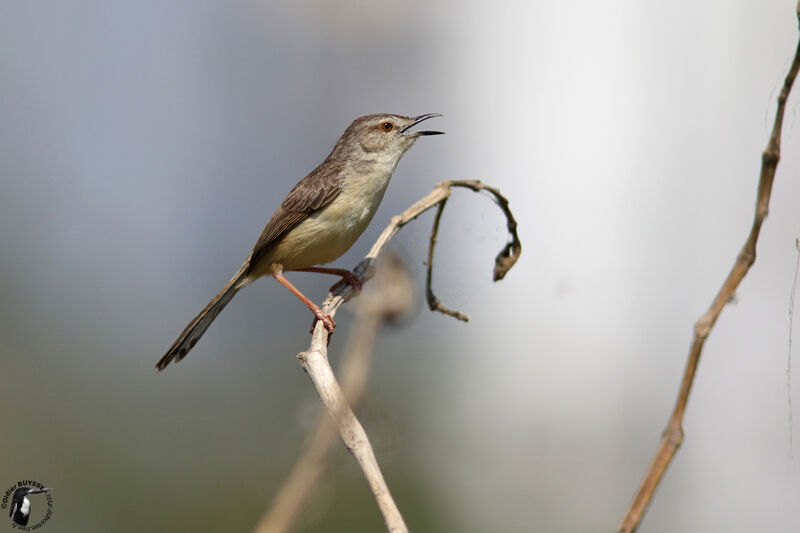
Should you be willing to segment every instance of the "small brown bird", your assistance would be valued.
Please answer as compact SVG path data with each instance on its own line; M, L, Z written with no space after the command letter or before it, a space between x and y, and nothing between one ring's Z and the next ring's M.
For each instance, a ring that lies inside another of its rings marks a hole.
M262 276L269 274L282 284L307 305L331 334L336 326L334 320L287 280L283 272L300 271L337 275L343 277L331 290L346 282L359 291L361 285L357 277L347 270L314 266L331 262L346 252L363 232L377 211L395 167L402 156L420 136L442 134L437 131L407 131L413 126L425 120L442 115L433 113L412 117L389 114L366 115L355 120L344 132L326 159L313 171L297 183L267 223L251 253L231 280L188 325L155 366L160 372L172 361L180 361L197 342L220 312L240 289Z

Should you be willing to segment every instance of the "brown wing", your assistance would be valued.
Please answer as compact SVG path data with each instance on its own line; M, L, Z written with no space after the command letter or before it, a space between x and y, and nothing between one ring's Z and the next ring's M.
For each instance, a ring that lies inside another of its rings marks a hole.
M251 265L257 264L258 260L273 243L305 219L310 213L327 205L338 195L341 189L340 182L342 164L334 161L327 160L296 184L270 219L266 225L253 249L250 260Z

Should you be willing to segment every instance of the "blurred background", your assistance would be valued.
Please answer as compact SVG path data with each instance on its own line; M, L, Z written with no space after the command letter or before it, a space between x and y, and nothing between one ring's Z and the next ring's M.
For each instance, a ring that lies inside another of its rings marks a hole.
M427 311L420 302L413 322L381 333L363 418L390 485L412 531L613 531L642 479L674 401L695 321L708 307L750 229L760 162L780 87L798 40L794 1L448 2L323 1L11 2L0 4L0 416L0 488L28 478L53 486L54 508L48 531L250 531L298 456L314 420L319 400L294 355L308 346L311 315L288 291L266 279L239 293L184 362L158 375L152 367L181 330L234 273L291 185L320 163L351 119L369 112L444 113L428 125L448 135L422 139L403 158L371 228L336 266L355 266L390 218L447 178L479 179L502 189L518 219L524 255L503 282L491 283L492 260L505 241L504 218L488 199L462 190L453 195L442 221L434 287L444 302L472 316L467 324ZM787 107L781 160L755 266L709 337L685 421L686 439L645 517L642 532L797 531L800 527L800 432L791 447L790 399L800 426L800 378L788 390L789 306L800 234L797 87ZM310 532L380 531L383 523L356 464L340 446L300 530ZM395 241L422 290L430 212L400 233ZM297 273L290 278L320 302L332 279ZM334 365L352 322L345 305L330 349Z

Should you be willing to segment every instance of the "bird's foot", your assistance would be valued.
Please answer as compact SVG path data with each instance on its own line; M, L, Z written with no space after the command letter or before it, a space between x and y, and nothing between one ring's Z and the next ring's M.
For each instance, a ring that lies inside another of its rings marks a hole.
M320 320L322 321L325 328L328 332L329 336L329 340L333 333L336 326L336 324L332 317L329 314L325 313L320 309L315 309L317 310L312 310L315 316L311 326L310 333L313 334L317 321Z
M356 275L349 271L346 271L346 273L342 275L342 279L330 287L329 291L333 292L340 287L348 283L353 288L354 292L354 296L357 296L361 291L363 287L363 283L361 281Z

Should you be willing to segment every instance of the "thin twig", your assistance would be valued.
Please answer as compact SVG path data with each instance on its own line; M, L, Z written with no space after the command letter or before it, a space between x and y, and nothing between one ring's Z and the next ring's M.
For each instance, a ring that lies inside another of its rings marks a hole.
M360 465L390 533L402 533L408 530L398 509L391 496L365 432L346 400L330 366L327 356L328 334L322 323L317 321L308 351L298 354L298 358L311 379L326 409L339 424L339 432L346 446ZM502 279L521 254L521 246L516 229L516 223L508 205L508 201L498 190L474 180L450 180L439 184L427 195L408 208L401 214L392 218L367 255L354 269L354 274L364 283L375 275L375 260L389 241L403 226L424 212L448 198L452 187L465 187L477 192L488 191L506 215L510 240L496 258L494 272L494 280ZM338 308L354 294L351 285L345 285L327 296L322 306L323 311L333 316Z
M735 291L755 261L756 255L756 245L763 221L767 215L773 182L780 155L781 132L787 99L800 67L800 41L779 96L774 124L766 149L762 155L762 162L754 220L749 234L731 270L709 308L694 325L694 335L676 403L653 459L633 501L617 531L628 533L636 530L664 473L672 460L684 437L682 423L689 396L704 343L724 307L731 299Z
M440 312L464 322L469 322L468 316L456 310L451 309L444 306L439 298L432 292L432 278L434 249L438 234L439 225L444 208L447 202L447 197L438 203L436 212L429 241L429 247L427 263L426 286L426 297L430 310Z
M355 311L356 319L344 349L339 368L340 380L347 401L355 410L362 400L372 359L375 338L381 322L395 320L409 312L413 306L413 287L406 267L396 255L390 254L382 260L374 282L359 300ZM335 443L339 417L333 417L322 414L304 453L298 460L255 529L253 533L284 533L290 531L310 501L326 468L331 449Z

